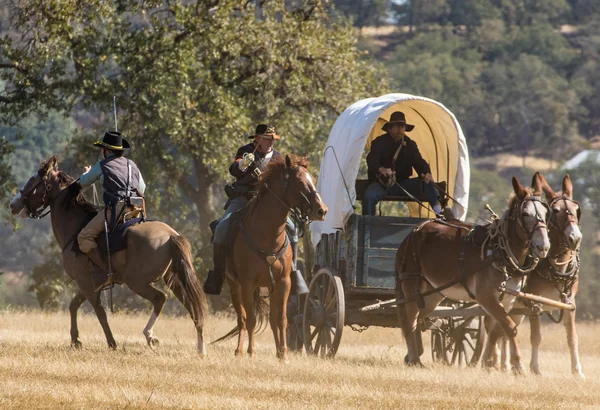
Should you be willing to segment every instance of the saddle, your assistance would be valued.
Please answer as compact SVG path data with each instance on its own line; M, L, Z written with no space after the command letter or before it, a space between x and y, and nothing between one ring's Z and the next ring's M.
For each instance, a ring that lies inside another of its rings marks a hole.
M140 223L147 221L147 219L139 218L128 219L125 223L117 225L110 233L109 238L109 243L111 254L123 250L127 248L127 233L130 228ZM105 235L103 233L95 240L104 255L106 254L106 244ZM73 240L72 250L77 255L81 255L84 253L80 250L78 240ZM90 220L86 220L86 222L75 236L75 238L87 223ZM95 216L94 213L91 217Z
M482 247L488 235L488 230L490 223L485 225L475 225L471 231L464 237L464 241L473 246L478 248Z
M223 244L225 248L229 251L233 247L233 243L237 235L240 231L241 227L241 223L248 210L247 206L237 211L236 211L229 215L229 229L227 233L225 243ZM219 223L219 219L212 221L209 225L211 232L211 244L213 243L215 234L216 228Z

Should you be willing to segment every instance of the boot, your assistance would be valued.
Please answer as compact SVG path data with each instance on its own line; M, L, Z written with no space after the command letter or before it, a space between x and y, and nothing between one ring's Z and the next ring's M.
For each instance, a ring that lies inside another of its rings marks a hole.
M95 293L101 290L106 286L110 285L110 279L108 275L108 267L101 252L99 248L96 247L91 249L87 254L87 255L94 265L92 267L91 271L94 289Z
M216 295L220 295L225 276L226 264L226 253L223 245L217 243L213 243L213 259L214 269L209 271L206 280L203 285L203 289L206 294Z
M290 242L290 246L292 247L293 255L292 266L292 270L290 274L291 284L291 295L299 295L309 293L309 289L301 271L297 269L297 260L298 242Z

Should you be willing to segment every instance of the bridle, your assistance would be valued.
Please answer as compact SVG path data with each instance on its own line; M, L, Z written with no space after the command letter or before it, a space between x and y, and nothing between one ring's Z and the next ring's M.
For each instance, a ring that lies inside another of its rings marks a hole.
M522 246L523 249L527 249L530 247L534 233L537 229L544 228L548 230L547 224L551 214L549 205L544 202L539 197L531 196L523 199L518 209L518 214L514 213L508 217L508 220L516 220L520 228L525 232L526 238ZM533 202L534 204L535 213L534 217L536 221L531 230L528 229L524 221L524 207L529 202ZM541 204L547 211L546 218L543 218L535 204L536 203Z
M46 177L42 177L38 170L38 177L41 179L28 191L31 193L35 193L39 185L43 183L44 187L42 199L42 205L36 209L31 211L25 202L29 200L30 195L26 195L22 190L19 191L23 200L24 205L30 210L28 217L34 219L40 219L44 217L50 213L50 210L44 213L44 212L50 205L50 200L48 194L52 189L53 185L48 181Z
M295 179L290 180L290 174L299 170L302 166L296 166L292 168L286 168L280 175L284 188L283 199L271 190L267 182L264 182L265 189L281 202L295 218L300 222L305 223L309 222L309 214L311 206L311 203L307 196L300 190L298 192L303 200L307 203L308 206L306 210L301 209L291 205L285 200L290 184L297 184Z
M566 278L573 277L578 272L580 264L579 257L579 249L571 251L562 232L563 233L567 225L570 221L567 218L562 226L559 226L553 211L549 221L550 226L555 228L559 234L559 247L561 251L566 249L566 252L560 252L553 262L550 256L548 258L548 269L552 276L560 278ZM562 197L557 197L550 204L550 208L560 201L564 201L565 210L566 214L575 217L578 225L580 227L581 208L578 202L568 198ZM558 257L569 251L571 254L568 260L564 262L557 262ZM567 201L576 204L578 208L575 215L568 207ZM564 272L560 272L555 266L563 266L566 265L571 268Z

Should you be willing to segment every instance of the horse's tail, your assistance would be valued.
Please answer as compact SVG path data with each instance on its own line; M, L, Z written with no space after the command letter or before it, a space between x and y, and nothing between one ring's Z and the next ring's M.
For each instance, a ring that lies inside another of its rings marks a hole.
M260 295L260 288L256 288L254 292L254 312L256 316L257 321L254 333L256 334L261 332L265 329L269 319L269 314L270 310L269 303L266 302L266 298ZM212 344L231 339L239 334L239 327L237 326L230 331L226 334L218 339L210 343Z
M170 275L166 283L169 288L177 294L179 293L183 299L181 301L188 310L194 322L202 324L207 312L207 304L206 297L202 289L202 286L193 266L190 243L185 237L173 235L170 240L171 244L171 255L172 261L171 270L174 274Z

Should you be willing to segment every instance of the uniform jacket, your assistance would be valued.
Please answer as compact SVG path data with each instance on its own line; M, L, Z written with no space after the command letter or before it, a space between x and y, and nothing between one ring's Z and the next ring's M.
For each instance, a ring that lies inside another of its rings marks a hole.
M256 168L260 169L261 173L265 171L270 160L281 157L281 154L275 150L272 151L272 155L261 154L257 152L254 152L255 160L245 171L240 170L238 164L237 160L243 158L244 153L252 153L255 148L254 143L250 143L239 148L236 154L235 161L230 165L229 170L230 174L236 178L236 182L233 184L236 194L246 196L256 189L255 188L259 181L257 177L253 173Z

